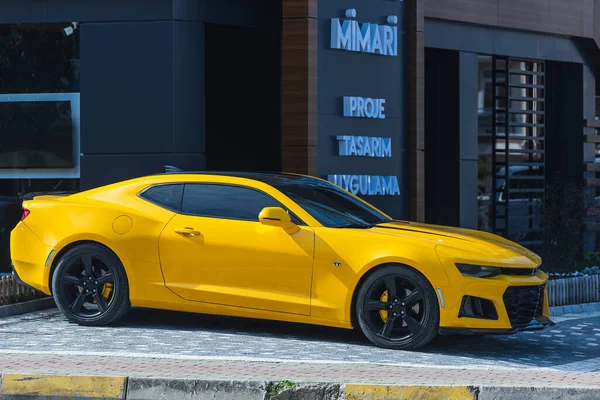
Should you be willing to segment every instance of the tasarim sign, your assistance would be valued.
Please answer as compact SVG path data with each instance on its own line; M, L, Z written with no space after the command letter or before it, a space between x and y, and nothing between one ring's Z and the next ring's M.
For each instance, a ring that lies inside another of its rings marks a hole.
M387 17L388 25L365 22L361 24L357 20L334 18L331 19L331 48L346 51L366 53L384 56L398 56L398 27L390 24L397 24L398 18L394 15ZM345 11L348 18L352 18L356 17L356 9L350 9Z
M379 137L341 135L336 137L339 143L338 156L345 156L370 157L379 158L387 158L392 157L391 138Z
M400 195L400 190L397 176L354 175L328 175L327 180L332 183L341 187L345 190L355 195L372 196L393 196Z

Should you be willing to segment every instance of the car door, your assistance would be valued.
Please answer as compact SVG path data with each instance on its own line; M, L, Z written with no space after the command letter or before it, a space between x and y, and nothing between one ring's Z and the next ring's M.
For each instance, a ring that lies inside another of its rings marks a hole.
M235 185L204 183L185 184L181 213L176 215L165 228L159 239L161 264L166 285L184 299L217 304L306 315L310 315L310 294L313 263L314 231L297 220L300 229L292 235L282 228L263 225L258 220L259 213L265 207L284 207L270 195L253 188Z

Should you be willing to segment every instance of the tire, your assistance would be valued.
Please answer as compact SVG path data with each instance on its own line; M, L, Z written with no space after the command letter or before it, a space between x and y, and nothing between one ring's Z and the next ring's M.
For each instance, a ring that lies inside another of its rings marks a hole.
M93 326L102 326L114 323L126 314L130 307L128 280L122 263L115 254L103 246L96 244L81 244L67 251L59 260L52 281L52 293L57 306L69 321L82 325Z
M361 332L376 346L389 349L404 350L416 349L426 345L435 338L439 330L440 311L437 297L429 281L420 273L410 268L403 266L386 266L375 271L367 277L358 290L355 305L356 318ZM385 295L395 290L395 295L391 298Z

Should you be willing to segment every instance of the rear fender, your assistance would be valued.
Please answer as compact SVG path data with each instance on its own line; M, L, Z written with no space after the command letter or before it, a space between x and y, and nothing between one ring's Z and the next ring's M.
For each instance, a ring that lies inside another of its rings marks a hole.
M62 256L72 248L82 244L98 244L104 247L113 253L121 262L124 268L129 283L130 297L135 298L137 286L134 284L136 281L134 268L131 267L132 264L129 259L122 257L120 252L112 247L111 246L111 242L101 236L93 234L77 234L64 239L51 250L51 256L48 260L48 266L50 266L50 270L48 276L48 287L51 288L52 284L51 284L54 272Z

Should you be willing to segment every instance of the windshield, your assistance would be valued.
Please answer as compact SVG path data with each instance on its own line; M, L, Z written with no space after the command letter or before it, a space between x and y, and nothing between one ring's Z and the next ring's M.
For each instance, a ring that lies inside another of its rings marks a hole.
M348 193L331 185L321 182L312 184L300 183L289 183L278 185L275 187L294 201L324 226L328 227L343 228L355 227L358 228L367 228L380 223L392 221L389 218L352 196Z

